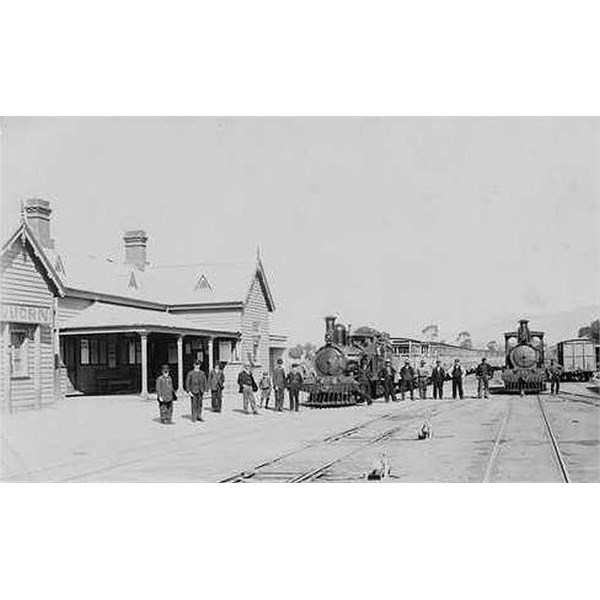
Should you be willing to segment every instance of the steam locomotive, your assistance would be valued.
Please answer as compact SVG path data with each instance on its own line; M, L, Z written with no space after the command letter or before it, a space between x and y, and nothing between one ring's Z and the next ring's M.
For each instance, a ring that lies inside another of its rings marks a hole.
M505 332L505 368L502 373L503 390L509 393L538 393L546 389L546 372L544 366L544 333L539 331L530 331L527 319L520 319L518 331Z
M375 398L381 396L383 392L378 381L378 376L387 359L392 357L392 347L387 334L369 327L360 327L351 333L345 325L336 322L336 317L328 315L325 319L325 345L318 349L314 357L315 379L304 384L303 388L309 395L306 405L316 407L336 407L353 405L364 401L365 397Z

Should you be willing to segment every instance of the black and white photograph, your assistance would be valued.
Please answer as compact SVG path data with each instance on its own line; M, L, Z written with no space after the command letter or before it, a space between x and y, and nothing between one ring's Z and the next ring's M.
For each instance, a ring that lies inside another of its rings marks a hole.
M115 2L3 1L0 62L0 595L11 600L197 599L326 600L567 598L593 596L600 531L600 111L598 7L588 0L478 2L474 0L361 0Z
M2 480L15 482L356 482L598 482L600 478L598 212L599 119L591 118L4 118L4 241L2 245Z

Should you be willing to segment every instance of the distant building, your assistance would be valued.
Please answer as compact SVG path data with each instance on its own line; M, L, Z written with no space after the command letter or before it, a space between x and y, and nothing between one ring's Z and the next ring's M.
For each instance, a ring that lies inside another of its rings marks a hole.
M449 366L458 357L467 368L474 366L483 356L488 357L489 353L488 349L468 348L443 342L433 341L425 341L414 338L402 337L390 337L390 341L392 346L392 353L398 363L407 358L413 362L424 359L429 363L432 363L439 359L444 366Z
M161 364L169 363L176 387L181 387L183 375L198 358L207 372L218 361L225 365L226 381L233 390L240 363L247 361L267 370L286 348L287 338L270 330L270 317L275 305L260 255L244 263L225 262L178 265L153 265L147 261L147 233L141 230L127 231L123 238L123 258L118 260L64 256L56 249L51 236L51 209L48 201L35 199L26 203L22 223L1 248L2 310L1 338L2 394L10 408L44 404L63 394L151 393Z

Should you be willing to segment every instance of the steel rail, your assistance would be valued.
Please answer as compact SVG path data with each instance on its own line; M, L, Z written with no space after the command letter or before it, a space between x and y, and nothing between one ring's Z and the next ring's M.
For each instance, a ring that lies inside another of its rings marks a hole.
M600 408L600 402L594 402L595 398L593 396L571 392L566 391L562 391L558 393L557 397L570 396L574 396L574 398L564 398L572 402L581 403Z
M544 408L542 400L539 394L537 396L538 403L545 426L554 452L554 456L560 469L561 475L565 483L570 483L570 479L567 468L553 431Z
M372 440L361 446L316 468L295 477L287 481L287 483L302 483L312 481L336 464L359 452L363 451L367 448L380 442L389 437L405 426L402 424L389 429L382 433Z
M222 483L237 483L246 479L250 479L259 470L277 463L292 455L314 447L320 444L334 442L345 438L359 431L376 422L386 420L396 415L398 413L390 412L343 431L338 432L317 440L314 440L276 456L253 467L251 471L247 471L238 472L217 482Z
M483 478L481 483L489 483L493 467L499 453L501 443L504 441L504 434L512 412L514 398L509 399L509 405L506 412L495 440L493 448L489 458Z
M260 464L247 471L243 471L218 481L220 483L237 483L247 480L251 480L255 475L259 475L260 470L277 463L288 457L319 445L337 441L349 436L353 433L361 430L373 423L398 416L399 412L390 412L349 429L306 444L286 452ZM407 421L402 424L389 429L349 452L320 466L299 474L280 482L291 483L297 483L311 481L334 465L354 454L360 452L392 435L402 428L407 426ZM430 417L436 416L441 408L437 406L430 411ZM424 414L410 415L409 422L422 418ZM452 404L453 408L462 405L458 402Z

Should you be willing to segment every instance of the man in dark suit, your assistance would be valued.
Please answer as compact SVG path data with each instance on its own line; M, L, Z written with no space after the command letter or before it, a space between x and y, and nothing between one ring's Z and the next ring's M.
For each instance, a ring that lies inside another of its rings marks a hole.
M173 386L172 379L170 375L170 369L168 363L161 366L161 375L157 378L156 385L157 399L159 404L160 418L161 423L166 424L172 424L173 402L176 397Z
M299 411L299 393L304 380L299 370L298 365L293 365L292 371L289 373L286 381L290 399L290 411Z
M465 370L460 363L460 359L456 358L453 366L450 372L452 379L452 393L453 399L457 399L457 395L462 399L464 395L463 390L463 382L466 375L466 371Z
M446 375L445 371L441 365L441 361L436 359L436 364L432 371L431 380L432 378L433 392L433 399L443 399L443 387Z
M406 359L404 365L401 369L400 372L401 394L402 400L405 400L405 395L408 390L410 393L411 400L414 400L415 371L411 365L409 359Z
M286 383L286 374L283 365L283 361L280 357L277 361L277 365L273 372L273 386L275 393L275 410L279 412L283 411L284 394Z
M395 393L395 385L396 371L391 364L391 359L385 359L385 365L379 374L379 379L383 386L385 402L389 402L391 398L395 403L397 400Z
M487 362L486 358L483 357L480 364L477 367L475 372L478 382L478 398L481 399L483 393L484 398L489 398L489 382L492 378L493 374L493 369Z
M551 359L550 366L546 370L547 376L551 383L550 395L558 395L560 386L560 382L563 371L562 367L556 363L555 359Z
M190 397L191 403L191 420L194 422L203 420L202 415L203 395L207 387L207 380L205 374L201 369L201 363L198 361L194 361L194 368L187 373L185 388Z
M221 412L222 404L222 395L224 387L224 381L225 381L222 362L214 366L209 375L208 386L211 392L211 407L213 412Z

